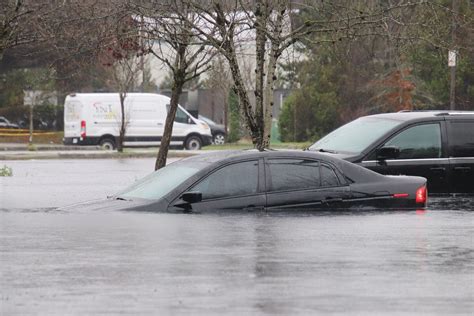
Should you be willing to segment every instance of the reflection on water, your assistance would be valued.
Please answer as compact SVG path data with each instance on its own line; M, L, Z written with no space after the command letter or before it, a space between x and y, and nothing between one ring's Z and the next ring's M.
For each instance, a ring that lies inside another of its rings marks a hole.
M469 199L446 198L432 199L428 211L386 211L250 214L169 214L126 212L58 211L47 207L77 202L77 198L62 197L65 190L52 194L54 179L22 176L2 184L2 209L0 213L0 315L51 314L231 314L373 314L461 314L470 315L474 313L474 203ZM148 162L117 162L106 161L82 162L94 170L108 167L110 180L96 178L98 190L114 188L132 177L136 169L145 174L147 169L139 164ZM58 182L80 192L84 188L84 198L99 198L91 182L71 175L68 180L58 177ZM22 186L31 199L12 200L20 194L9 195L10 185ZM50 162L39 164L33 172L46 174L53 167ZM24 162L23 169L15 165L20 175L31 166ZM94 175L81 173L81 177L95 180ZM38 181L45 184L42 188L37 186ZM68 174L64 168L57 169Z
M433 211L420 214L413 212L373 212L333 215L322 213L315 216L283 214L273 215L224 215L162 214L125 212L89 213L85 211L80 213L54 212L0 212L1 287L0 292L1 314L71 313L76 314L116 313L135 314L173 314L177 313L210 314L251 314L258 313L305 314L320 313L391 314L407 313L468 314L474 311L474 258L472 213L463 211Z

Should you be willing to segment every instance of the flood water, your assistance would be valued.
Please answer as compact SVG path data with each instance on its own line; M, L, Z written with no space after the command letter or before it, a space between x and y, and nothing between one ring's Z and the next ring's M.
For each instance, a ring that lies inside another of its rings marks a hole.
M433 198L427 211L321 212L310 214L172 214L127 212L57 211L52 208L93 199L105 198L153 170L154 159L127 159L122 160L75 160L7 161L1 163L13 168L14 177L0 177L0 315L38 315L129 314L177 315L184 314L200 315L299 314L413 315L417 314L440 315L473 315L474 309L474 198Z

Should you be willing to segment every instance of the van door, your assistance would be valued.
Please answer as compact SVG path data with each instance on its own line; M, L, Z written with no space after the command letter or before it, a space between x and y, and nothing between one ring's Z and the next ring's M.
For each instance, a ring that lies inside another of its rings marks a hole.
M451 193L474 193L474 120L450 117L447 123L449 151L450 171L450 175Z
M129 121L127 125L125 141L127 145L159 145L163 134L166 117L166 109L165 105L152 99L139 100L138 98L131 98L126 101L126 117L129 117Z
M68 100L69 96L66 100L64 108L64 137L69 138L73 137L76 138L80 137L81 129L81 122L83 106L81 102L77 100ZM76 141L77 143L77 138Z
M442 192L448 192L448 183L449 161L446 157L446 151L443 145L445 137L443 130L444 126L444 120L438 122L420 123L420 124L408 126L386 141L378 148L389 146L397 147L400 151L399 156L395 159L389 159L381 161L376 160L375 151L370 154L368 159L362 162L362 166L366 167L379 173L389 175L408 175L421 176L427 178L429 192L437 193Z
M192 128L195 124L193 120L191 119L190 115L185 112L180 106L178 106L173 126L172 137L171 141L176 143L182 144L186 137L189 133L190 127Z

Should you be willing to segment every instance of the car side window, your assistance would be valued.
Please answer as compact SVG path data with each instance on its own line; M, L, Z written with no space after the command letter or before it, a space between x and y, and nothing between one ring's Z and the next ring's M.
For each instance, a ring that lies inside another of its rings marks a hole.
M449 150L450 154L449 153L450 157L474 157L474 121L451 121L449 125L449 142L450 146Z
M198 191L202 193L203 200L210 199L249 195L254 194L258 192L258 161L249 161L236 163L222 167L208 176L192 188L191 191Z
M270 183L269 191L279 191L305 189L315 188L320 187L320 179L319 162L317 161L298 159L272 159L268 161L268 167Z
M437 122L433 124L426 124L414 126L407 129L396 135L390 140L383 145L386 146L394 146L400 148L400 154L397 159L411 159L434 158L439 158L442 156L441 141L441 135L440 126Z
M321 185L324 187L338 186L339 182L337 177L333 169L327 165L323 164L321 164L320 173L321 171Z

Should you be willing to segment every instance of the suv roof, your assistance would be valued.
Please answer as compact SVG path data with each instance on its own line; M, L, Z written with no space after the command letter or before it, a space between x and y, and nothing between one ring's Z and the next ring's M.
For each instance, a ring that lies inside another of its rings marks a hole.
M370 115L370 117L378 117L391 119L396 120L405 121L415 119L429 118L447 116L465 116L474 117L474 111L458 111L440 110L418 111L404 111L399 112Z

